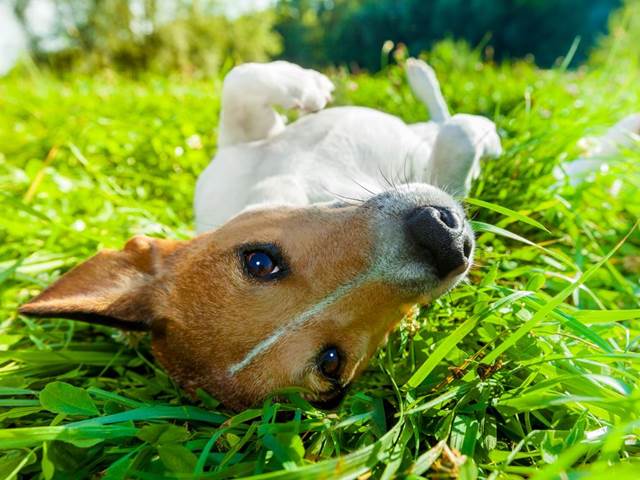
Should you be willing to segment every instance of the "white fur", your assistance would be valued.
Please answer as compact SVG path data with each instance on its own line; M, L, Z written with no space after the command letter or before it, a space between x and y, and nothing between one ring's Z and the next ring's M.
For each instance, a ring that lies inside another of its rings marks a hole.
M411 86L417 97L424 101L436 121L408 125L398 118L376 110L360 107L339 107L322 110L330 99L333 84L322 74L282 61L265 64L247 64L234 68L224 80L218 151L214 159L198 179L195 198L196 227L199 233L215 228L246 209L281 204L302 206L349 198L364 199L389 188L388 182L399 184L414 182L433 184L455 195L464 195L479 172L481 157L500 155L501 148L494 124L484 117L461 114L450 117L433 70L421 60L411 60L406 64ZM295 108L314 113L305 116L288 126L273 107L288 109Z
M568 180L571 185L578 185L589 180L596 172L605 171L609 168L609 162L622 150L631 148L635 146L640 146L640 112L625 117L610 128L604 135L597 137L585 137L579 140L578 145L584 152L582 158L564 163L554 170L554 175L558 181Z

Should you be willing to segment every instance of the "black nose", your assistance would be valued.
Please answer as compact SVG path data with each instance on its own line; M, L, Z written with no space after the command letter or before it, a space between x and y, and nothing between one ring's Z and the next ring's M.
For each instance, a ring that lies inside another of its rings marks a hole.
M408 235L412 242L417 248L419 255L434 265L440 278L444 278L453 272L462 272L467 268L473 242L471 237L465 230L464 220L460 215L450 208L437 206L416 207L407 217L406 224Z

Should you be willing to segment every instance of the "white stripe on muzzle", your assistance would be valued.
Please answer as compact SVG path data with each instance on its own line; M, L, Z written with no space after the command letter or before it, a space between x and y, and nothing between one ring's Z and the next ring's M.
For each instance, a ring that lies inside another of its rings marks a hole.
M283 337L289 333L301 327L354 289L360 287L372 277L372 271L367 271L358 275L349 281L337 287L334 291L312 306L298 315L290 322L277 328L274 332L248 352L242 360L232 365L228 369L228 374L234 375L247 366L258 356L270 348Z

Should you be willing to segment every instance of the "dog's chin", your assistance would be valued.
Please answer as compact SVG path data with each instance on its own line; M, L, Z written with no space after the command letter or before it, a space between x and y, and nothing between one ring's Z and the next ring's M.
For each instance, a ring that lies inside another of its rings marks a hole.
M313 395L304 395L305 399L314 407L321 410L334 410L338 408L344 399L350 387L341 387L327 394Z
M435 292L435 296L438 297L443 295L447 293L454 288L466 278L470 268L468 267L459 273L452 274L440 282L440 284L437 288Z
M404 268L401 275L392 275L386 275L385 279L387 283L407 295L416 299L416 303L426 304L445 294L451 290L466 278L469 268L454 272L442 279L438 277L432 269L421 267L415 268Z

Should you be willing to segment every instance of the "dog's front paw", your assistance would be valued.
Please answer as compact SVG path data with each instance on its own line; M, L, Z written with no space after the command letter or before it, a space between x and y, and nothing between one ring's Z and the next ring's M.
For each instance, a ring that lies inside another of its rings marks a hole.
M312 69L306 69L294 64L282 61L270 63L269 66L274 68L274 72L278 79L278 96L277 103L286 109L298 109L308 112L314 112L323 109L332 98L331 94L334 89L333 83L324 75Z

